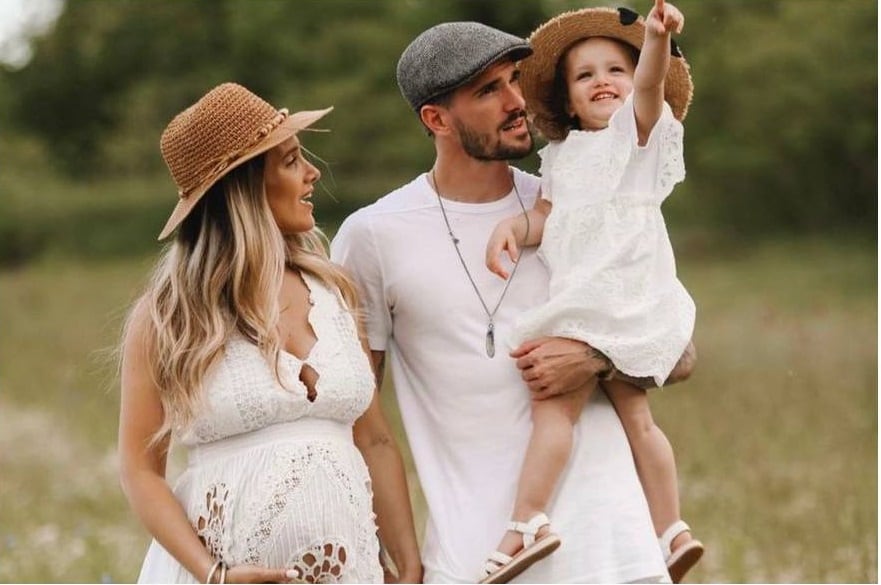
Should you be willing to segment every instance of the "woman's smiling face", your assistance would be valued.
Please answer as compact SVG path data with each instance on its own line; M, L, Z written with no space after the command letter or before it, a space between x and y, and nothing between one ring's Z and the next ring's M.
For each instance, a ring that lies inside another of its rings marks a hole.
M316 225L313 213L313 205L309 200L313 192L315 182L320 178L321 173L305 156L297 136L294 136L267 152L264 170L264 182L267 201L279 228L283 234L288 235L309 231Z

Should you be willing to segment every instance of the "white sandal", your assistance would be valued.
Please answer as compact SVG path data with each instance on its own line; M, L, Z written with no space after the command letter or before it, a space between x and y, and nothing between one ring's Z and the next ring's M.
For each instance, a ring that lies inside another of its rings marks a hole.
M693 539L678 547L675 551L670 550L672 542L679 534L692 531L684 521L680 520L671 524L658 540L661 547L664 559L671 579L673 583L680 583L685 574L699 561L704 552L704 546L700 541Z
M478 583L506 583L520 574L538 561L544 558L556 550L562 544L559 536L550 532L536 541L536 536L539 530L545 526L550 527L549 518L543 513L538 513L525 523L512 521L508 525L508 530L517 532L522 535L524 547L512 557L499 551L492 552L484 565L482 578Z

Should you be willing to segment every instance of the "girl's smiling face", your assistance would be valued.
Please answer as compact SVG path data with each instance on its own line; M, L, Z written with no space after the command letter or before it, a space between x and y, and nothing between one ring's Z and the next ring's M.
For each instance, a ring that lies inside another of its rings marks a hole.
M580 128L584 130L597 130L607 127L610 117L623 103L632 90L635 65L631 52L619 42L603 37L592 37L581 41L571 47L564 57L564 72L567 91L567 113L572 117L578 119Z

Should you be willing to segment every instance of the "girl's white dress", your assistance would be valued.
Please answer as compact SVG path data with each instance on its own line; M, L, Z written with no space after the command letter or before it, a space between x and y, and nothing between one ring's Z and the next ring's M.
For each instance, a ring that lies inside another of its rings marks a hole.
M382 583L382 577L368 470L352 438L352 424L369 406L374 392L374 376L359 340L352 316L344 309L340 295L310 275L302 273L311 292L309 321L318 340L304 361L282 351L278 370L284 385L277 383L272 369L257 347L239 335L228 342L222 359L210 373L203 390L206 403L195 422L174 438L188 448L189 464L173 489L196 532L213 556L231 565L248 564L295 570L298 582ZM138 582L167 583L198 583L155 539L149 547ZM305 363L318 373L314 401L310 401L299 374Z
M608 128L598 131L571 131L565 140L551 143L541 150L542 196L553 202L539 251L551 273L549 301L522 316L514 331L513 345L545 334L583 340L609 357L620 371L636 377L651 377L661 386L691 340L695 317L695 304L677 277L674 257L661 210L662 202L685 176L683 157L683 128L666 105L645 146L638 146L632 93L612 116Z

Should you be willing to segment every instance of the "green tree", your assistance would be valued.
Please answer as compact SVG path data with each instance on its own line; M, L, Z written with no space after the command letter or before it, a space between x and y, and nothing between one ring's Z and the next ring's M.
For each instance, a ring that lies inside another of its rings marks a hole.
M445 20L477 20L524 36L552 15L584 5L576 0L408 0L261 0L79 0L68 3L53 32L36 41L34 59L25 69L0 73L0 118L41 141L66 175L84 177L165 173L156 146L160 132L173 115L213 85L228 80L239 81L277 105L297 109L336 106L326 123L333 133L309 133L305 144L327 161L324 184L341 203L342 212L375 199L427 167L434 156L431 144L397 90L394 71L401 51L422 29ZM692 67L696 95L685 124L688 178L668 204L670 220L747 234L844 229L870 233L877 219L877 5L869 0L678 0L688 20L679 41ZM646 0L627 4L643 14L652 4ZM534 170L535 158L524 163Z
M684 214L699 201L698 212L715 225L743 232L811 231L851 226L868 234L877 223L877 4L867 0L776 0L760 2L696 2L687 4L686 54L691 64L696 86L693 106L686 121L688 177L685 186L691 203L677 202L677 212Z

